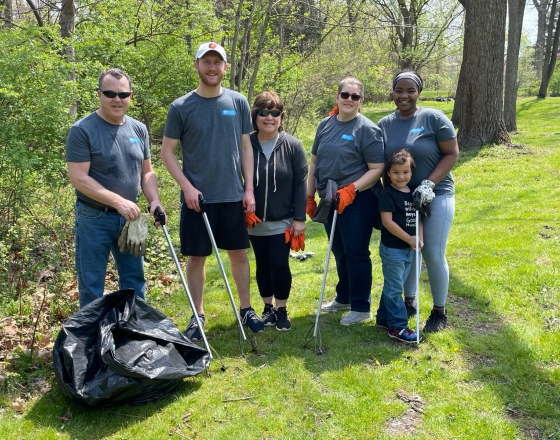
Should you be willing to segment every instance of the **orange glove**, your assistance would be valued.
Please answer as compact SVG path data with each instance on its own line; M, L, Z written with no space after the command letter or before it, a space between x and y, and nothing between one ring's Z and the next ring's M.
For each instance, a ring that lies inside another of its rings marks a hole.
M303 231L298 237L293 236L290 229L288 229L290 228L286 229L284 235L285 239L285 243L290 243L290 249L293 251L303 251L305 248L304 239L304 235Z
M317 204L315 200L314 196L308 195L307 198L306 212L308 216L312 219L314 215L317 208Z
M263 222L253 213L255 212L245 213L246 228L250 229L256 226L256 224Z
M339 197L338 208L338 214L341 214L345 208L353 202L356 196L356 192L355 185L352 183L347 186L343 188L338 190L337 193Z

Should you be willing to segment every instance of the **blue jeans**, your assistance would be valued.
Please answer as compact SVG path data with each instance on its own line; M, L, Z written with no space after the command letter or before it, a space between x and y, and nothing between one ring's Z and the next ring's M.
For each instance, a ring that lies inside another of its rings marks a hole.
M399 329L403 329L407 327L408 323L408 317L403 297L404 282L407 278L410 272L415 251L410 248L404 249L390 248L380 243L379 252L382 262L382 270L384 278L384 284L379 306L376 317L379 323L387 322L388 327Z
M136 294L144 300L146 288L142 256L136 257L128 252L121 253L118 246L118 239L126 221L119 213L107 212L89 207L77 201L75 209L75 263L78 279L79 300L81 308L98 298L103 296L109 254L112 253L118 272L120 289L133 288Z
M332 250L337 265L338 281L336 288L336 301L345 304L350 303L352 311L363 312L370 312L370 299L372 280L372 265L370 256L369 245L373 228L374 213L377 208L376 199L371 191L359 192L352 204L344 209L343 213L338 215L333 240ZM334 211L331 211L325 229L330 239Z

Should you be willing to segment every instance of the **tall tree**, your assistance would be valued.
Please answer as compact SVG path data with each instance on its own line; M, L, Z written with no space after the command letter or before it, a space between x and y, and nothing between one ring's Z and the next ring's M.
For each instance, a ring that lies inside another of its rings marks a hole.
M538 95L539 98L545 98L547 94L549 82L555 69L559 45L560 35L559 17L558 4L558 0L552 0L550 11L548 18L547 31L547 36L545 46L545 52L542 73L541 83Z
M13 19L12 0L0 0L0 19L3 21L0 23L0 27L11 27Z
M461 149L475 149L487 143L511 143L503 118L503 82L506 14L507 10L507 0L459 0L466 10L464 38L463 59L460 72L457 95L452 121L459 125L458 140Z
M451 26L462 12L460 5L456 2L429 0L370 0L377 7L371 16L388 26L390 49L397 56L400 70L407 69L418 70L432 60L433 54L442 43L445 37L449 37L448 32Z
M75 28L75 19L76 9L73 0L62 0L60 19L61 37L64 38L67 43L64 54L67 62L73 64L75 60L75 52L72 40ZM70 107L69 112L70 115L77 115L77 101L75 98ZM76 74L73 68L68 79L74 83L76 80Z
M534 52L535 59L534 66L535 64L535 69L539 74L542 74L543 65L545 49L547 16L551 1L552 0L533 0L533 3L537 12L537 37L535 47L535 54Z
M508 15L509 19L505 82L504 103L504 119L507 130L511 132L516 130L516 103L518 84L518 67L524 10L525 6L525 0L508 0Z

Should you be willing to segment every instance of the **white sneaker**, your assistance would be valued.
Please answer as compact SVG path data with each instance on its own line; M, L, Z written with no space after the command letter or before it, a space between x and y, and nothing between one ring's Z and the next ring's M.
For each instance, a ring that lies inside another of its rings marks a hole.
M372 318L372 316L371 312L362 312L352 311L346 315L341 319L340 324L346 326L352 325L355 324L366 321Z
M335 312L343 310L349 310L350 308L350 304L345 304L337 302L336 299L331 302L323 304L321 308L322 311L327 312Z

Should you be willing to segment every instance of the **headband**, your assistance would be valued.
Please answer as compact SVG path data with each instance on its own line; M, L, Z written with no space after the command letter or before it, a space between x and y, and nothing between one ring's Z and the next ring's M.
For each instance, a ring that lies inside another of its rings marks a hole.
M410 71L406 71L400 73L396 75L393 81L393 91L396 87L397 82L403 79L409 79L413 81L417 86L419 94L422 91L423 87L422 79L415 73Z

